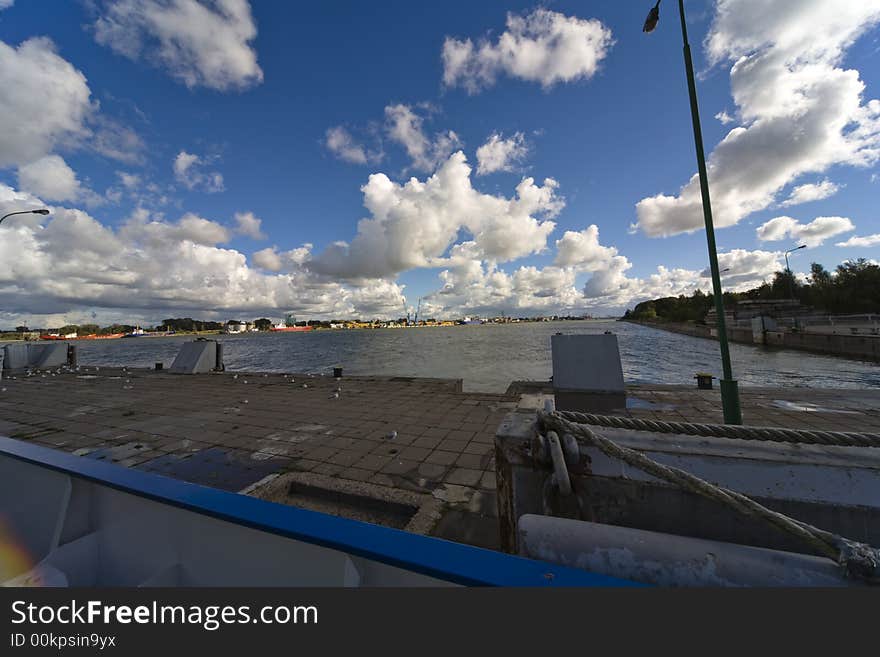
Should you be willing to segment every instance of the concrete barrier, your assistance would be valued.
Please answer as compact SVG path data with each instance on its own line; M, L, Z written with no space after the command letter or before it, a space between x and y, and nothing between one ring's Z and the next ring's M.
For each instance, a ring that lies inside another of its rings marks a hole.
M40 344L28 345L28 358L30 366L36 369L44 369L63 366L67 364L68 354L68 344L65 342L52 342L45 344Z
M65 342L52 342L50 343L26 344L14 344L6 345L3 349L3 361L2 368L9 371L28 369L26 368L42 369L56 368L68 364L70 346Z
M222 363L218 363L218 343L214 340L199 339L192 342L183 344L171 366L170 372L180 374L190 374L205 373L222 370Z
M553 372L553 384L556 408L560 410L586 411L606 411L625 408L626 396L617 336L610 333L588 335L566 335L559 333L551 337Z
M24 369L29 366L28 353L28 345L24 344L10 344L5 346L3 350L4 354L3 368L7 370L13 370Z

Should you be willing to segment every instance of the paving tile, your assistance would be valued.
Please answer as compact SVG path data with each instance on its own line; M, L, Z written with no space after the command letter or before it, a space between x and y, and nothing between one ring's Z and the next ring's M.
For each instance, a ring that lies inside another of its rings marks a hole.
M302 471L310 471L321 464L321 462L313 460L302 458L292 460L290 465L291 469Z
M446 439L441 441L437 448L448 451L459 452L463 452L468 443L464 441L456 440Z
M412 445L418 447L423 447L432 449L436 447L441 443L442 439L438 437L428 436L422 436L413 441Z
M353 465L358 468L378 471L391 460L391 456L385 456L374 454L368 454L363 457L354 464Z
M346 467L352 466L361 459L364 457L363 453L347 450L340 450L325 460L330 464L335 464Z
M458 453L441 450L435 450L425 458L425 462L447 466L453 464L455 462L459 455Z
M439 464L425 462L427 463L421 463L418 467L418 472L419 476L438 482L443 480L444 476L448 470L448 466Z
M311 471L328 476L335 476L342 472L346 466L329 463L321 463Z
M304 456L310 459L320 461L328 461L330 457L334 455L338 450L332 447L321 446L310 449L305 452Z
M454 467L446 476L445 481L451 484L455 484L459 485L472 487L477 485L483 474L481 470L458 467Z
M484 443L474 441L465 446L463 452L466 454L473 454L480 455L489 454L494 451L494 444Z
M461 454L456 460L455 465L459 467L468 468L479 470L484 467L483 458L482 456L473 454ZM484 459L488 462L488 456Z
M380 472L387 474L406 474L417 471L419 465L418 461L395 458L393 458L381 468Z
M431 452L431 448L411 446L400 451L399 456L400 458L419 461L424 461Z
M366 481L373 477L376 471L351 467L341 471L338 475L340 478L358 481Z

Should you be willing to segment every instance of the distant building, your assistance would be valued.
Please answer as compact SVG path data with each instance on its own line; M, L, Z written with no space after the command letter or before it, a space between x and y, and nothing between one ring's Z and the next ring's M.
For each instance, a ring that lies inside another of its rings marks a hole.
M225 332L228 334L236 334L248 332L252 330L252 322L243 322L232 320L226 323Z

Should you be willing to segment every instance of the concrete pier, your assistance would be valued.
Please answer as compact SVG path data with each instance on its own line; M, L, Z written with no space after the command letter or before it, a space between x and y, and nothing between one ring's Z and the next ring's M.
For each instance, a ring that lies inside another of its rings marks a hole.
M330 491L320 502L326 509L358 507L357 494L415 509L425 501L435 501L436 523L419 523L423 531L492 548L497 541L494 436L504 416L514 410L539 408L553 392L548 383L513 383L506 394L462 393L461 381L399 377L333 377L230 372L181 377L162 371L83 367L77 371L4 377L0 394L0 435L197 483L298 504L297 497L284 497L294 488ZM843 390L743 388L741 395L745 421L752 425L880 432L880 390ZM698 390L695 386L628 385L627 416L720 423L722 417L719 391ZM376 515L389 514L387 503ZM409 521L394 519L402 527Z

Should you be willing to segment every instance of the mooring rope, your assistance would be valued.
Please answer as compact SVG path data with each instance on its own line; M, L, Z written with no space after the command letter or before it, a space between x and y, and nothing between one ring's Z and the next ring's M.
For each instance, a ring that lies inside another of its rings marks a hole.
M762 519L783 531L799 539L816 553L829 558L840 564L847 574L873 584L880 584L880 550L863 543L856 542L813 526L772 510L735 491L717 486L680 469L658 463L640 452L619 445L595 432L587 425L570 421L565 416L582 414L539 411L538 418L545 431L552 430L562 435L568 433L581 438L610 457L618 459L657 478L704 497L727 505L744 515Z
M556 411L560 417L576 423L616 428L725 438L841 446L880 447L880 434L762 427L694 423L599 415L569 411Z

